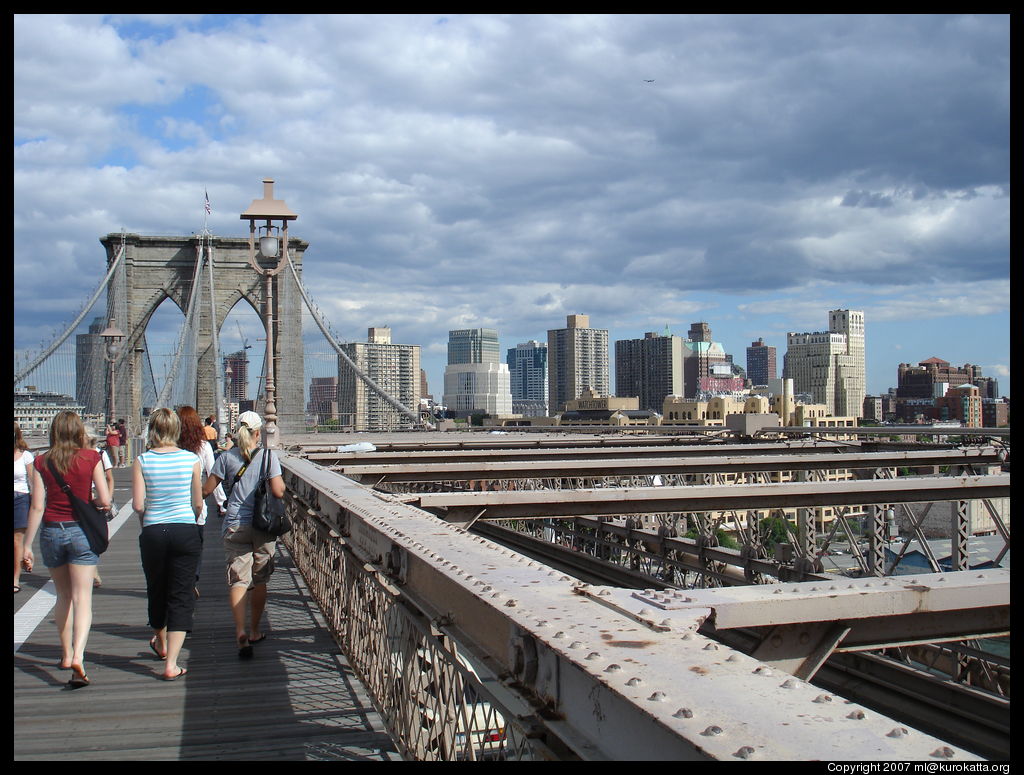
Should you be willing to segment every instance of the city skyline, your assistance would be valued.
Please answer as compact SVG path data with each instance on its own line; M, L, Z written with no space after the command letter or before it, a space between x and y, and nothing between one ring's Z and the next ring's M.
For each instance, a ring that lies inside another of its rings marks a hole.
M495 328L503 350L562 327L567 315L584 314L614 342L707 321L739 365L749 342L762 338L783 356L787 332L818 332L827 309L863 309L866 317L867 393L876 395L896 385L898 363L937 358L979 365L1009 396L1009 21L1007 16L431 16L81 15L15 15L14 344L16 351L34 347L89 296L105 270L100 236L123 229L144 234L190 234L207 225L218 236L245 236L238 216L269 176L298 218L291 233L310 242L303 276L336 332L353 342L370 326L390 326L396 340L419 345L430 385L441 386L449 329ZM154 369L172 347L178 311L163 305L151 328ZM238 349L235 324L228 320L223 351ZM253 348L251 372L258 372L263 357Z

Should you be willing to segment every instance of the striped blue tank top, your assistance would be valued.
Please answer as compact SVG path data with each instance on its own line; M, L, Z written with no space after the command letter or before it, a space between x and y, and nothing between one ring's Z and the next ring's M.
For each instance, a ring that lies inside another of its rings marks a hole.
M196 524L196 517L191 504L191 487L193 467L199 459L194 453L178 449L166 452L147 451L138 457L146 486L146 502L143 526L177 523Z

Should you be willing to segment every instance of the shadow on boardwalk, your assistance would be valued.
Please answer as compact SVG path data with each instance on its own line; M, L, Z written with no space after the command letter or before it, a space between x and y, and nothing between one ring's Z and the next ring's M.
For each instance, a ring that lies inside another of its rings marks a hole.
M103 587L94 595L94 621L85 664L93 685L72 692L63 687L69 673L58 669L59 647L51 611L14 656L14 759L110 760L286 760L385 761L399 758L378 717L326 629L285 549L278 548L277 569L271 580L265 628L267 639L256 646L253 660L238 660L227 597L218 519L208 524L193 634L187 639L181 661L189 674L173 683L158 680L161 665L149 649L144 580L138 554L138 523L133 517L119 530L102 561Z

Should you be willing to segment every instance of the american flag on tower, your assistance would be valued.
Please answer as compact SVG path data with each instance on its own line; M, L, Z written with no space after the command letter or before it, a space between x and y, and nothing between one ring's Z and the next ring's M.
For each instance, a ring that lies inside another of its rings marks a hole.
M205 202L205 211L208 215L211 214L211 208L209 199L208 194L204 188Z

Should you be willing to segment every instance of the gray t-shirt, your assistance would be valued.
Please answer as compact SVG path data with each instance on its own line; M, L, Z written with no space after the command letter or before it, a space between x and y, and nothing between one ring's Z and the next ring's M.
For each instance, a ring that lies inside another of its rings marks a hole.
M236 447L222 453L214 464L211 474L221 479L225 491L229 493L225 507L226 515L223 521L222 533L233 525L250 524L255 500L255 492L260 480L263 456L267 451L261 448L255 451L251 461L239 480L235 483L235 476L245 463L244 457ZM271 457L268 465L267 478L283 475L280 462L276 455L270 452Z

